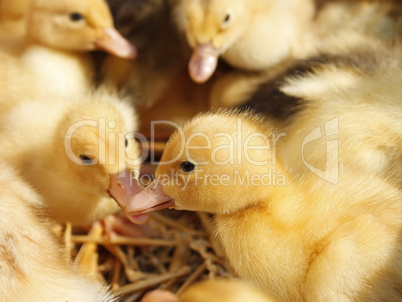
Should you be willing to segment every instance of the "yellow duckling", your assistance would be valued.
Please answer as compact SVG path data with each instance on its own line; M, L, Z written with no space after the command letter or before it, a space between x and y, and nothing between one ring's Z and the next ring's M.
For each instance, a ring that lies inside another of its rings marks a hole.
M183 0L178 2L175 17L177 23L180 29L185 32L189 44L193 49L193 54L189 63L189 72L191 77L195 82L202 83L208 80L216 68L219 56L232 66L245 70L260 71L279 64L292 56L306 39L304 32L310 32L306 29L310 26L314 11L313 1L307 0L270 1L261 0L241 1L219 0Z
M93 81L93 72L92 59L87 52L94 50L103 50L123 58L133 58L136 54L136 50L133 45L123 38L113 26L113 20L106 2L102 0L90 0L86 1L74 0L51 1L47 0L32 0L26 18L26 41L12 47L3 44L2 62L13 59L9 57L15 57L24 63L25 69L20 70L18 65L14 64L12 68L19 70L20 75L29 71L32 75L27 83L28 87L34 86L36 90L35 96L38 92L63 94L72 93L83 93L92 87ZM4 91L14 81L21 80L8 77L8 64L1 63L3 77L0 82ZM18 87L26 87L25 81Z
M74 301L93 302L97 301L108 302L116 301L116 298L107 292L106 286L99 284L84 276L70 263L66 261L62 248L50 230L50 224L42 218L43 214L42 200L30 186L23 181L11 167L1 161L0 166L0 213L1 217L0 224L0 265L1 269L0 280L0 301L47 301L51 302L66 301Z
M50 217L59 222L70 222L77 225L87 225L117 211L118 207L111 195L120 200L128 190L137 190L136 182L130 185L136 177L140 162L138 145L134 139L137 124L133 110L129 105L114 95L99 91L82 97L63 100L46 99L27 101L14 108L2 117L0 124L0 138L3 148L1 158L14 164L20 176L36 189L43 198Z
M383 41L363 39L356 43L357 39L353 39L352 46L347 46L347 39L342 39L344 50L340 51L332 48L332 52L327 50L320 56L302 63L303 67L289 72L269 94L267 90L259 96L260 102L249 102L248 106L256 108L260 111L271 110L276 102L279 109L270 113L280 117L280 111L290 111L283 130L285 135L283 147L281 153L288 169L292 169L294 173L303 174L310 171L323 177L339 164L351 165L368 172L399 181L402 189L402 89L400 83L402 72L400 67L402 63L401 46L397 43L388 44Z
M342 167L339 184L335 185L308 175L294 182L283 166L276 149L279 137L274 128L259 117L248 113L221 112L216 114L201 115L191 121L173 135L167 145L156 173L157 180L140 193L131 198L126 209L127 213L139 215L162 207L173 207L180 210L202 211L215 214L215 231L225 250L228 259L234 269L242 279L253 282L277 297L279 301L401 301L402 261L401 231L402 227L402 195L395 185L350 167Z

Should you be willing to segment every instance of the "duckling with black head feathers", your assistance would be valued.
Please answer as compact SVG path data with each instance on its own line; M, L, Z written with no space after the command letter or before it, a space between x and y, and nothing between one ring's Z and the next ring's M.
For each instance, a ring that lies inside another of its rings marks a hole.
M401 45L399 41L389 42L378 39L372 39L359 35L348 34L334 39L324 47L319 55L310 59L298 62L278 79L265 83L246 105L280 122L286 135L281 153L288 169L292 169L295 175L313 172L322 175L326 173L326 163L331 162L338 162L344 165L352 165L386 178L396 180L402 184L402 109L400 81L402 77L402 67ZM328 144L337 144L332 151L328 149Z

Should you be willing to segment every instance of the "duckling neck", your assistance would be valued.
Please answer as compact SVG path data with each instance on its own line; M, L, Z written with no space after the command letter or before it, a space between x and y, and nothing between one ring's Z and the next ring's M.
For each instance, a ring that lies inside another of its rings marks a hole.
M46 87L46 93L52 93L66 95L73 93L83 93L89 89L92 83L92 62L89 54L61 50L48 47L38 44L33 43L28 45L21 58L34 74L38 90L41 91Z

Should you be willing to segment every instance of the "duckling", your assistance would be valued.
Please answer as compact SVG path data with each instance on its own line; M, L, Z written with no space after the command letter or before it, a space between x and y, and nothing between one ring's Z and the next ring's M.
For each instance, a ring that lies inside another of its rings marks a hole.
M336 49L337 39L318 56L298 63L278 79L265 85L246 105L281 121L285 138L281 153L288 169L292 169L295 174L313 173L323 176L328 170L326 166L330 162L355 166L380 176L398 180L402 184L402 90L399 83L402 76L400 67L402 63L401 46L399 42L388 43L382 40L356 37L349 34L341 39L342 45ZM353 37L351 42L348 38Z
M63 249L50 231L50 223L43 218L43 209L41 197L27 184L17 174L9 165L0 162L0 214L2 218L0 222L0 265L1 269L0 280L0 301L78 301L93 302L98 301L109 302L116 301L116 297L109 293L104 285L96 283L89 278L83 275L70 263L65 260Z
M137 123L133 109L116 95L101 90L80 97L63 99L33 99L20 104L3 116L0 122L0 140L4 149L0 156L3 160L14 164L20 176L36 189L42 197L50 217L58 222L70 222L75 225L88 225L119 209L112 196L121 201L127 191L141 189L136 180L141 159L138 145L134 139Z
M32 74L29 80L34 82L37 90L34 95L42 91L46 94L55 93L64 95L68 93L83 93L92 88L94 75L92 59L88 52L101 49L120 57L131 59L136 55L136 48L124 38L113 26L113 20L107 4L102 0L91 0L87 1L71 0L54 1L44 0L32 0L26 18L26 38L11 47L7 45L9 40L2 44L4 52L2 61L12 60L8 57L16 57L26 65L26 69L20 70L21 74L29 70ZM0 82L4 91L14 79L7 76L9 70L4 68L8 64L1 64L4 79ZM18 70L18 65L13 67Z
M400 287L402 280L402 247L401 243L402 215L402 196L395 184L347 165L340 168L341 176L337 186L307 174L295 182L285 167L277 151L278 131L269 122L249 112L222 111L215 114L202 114L189 122L169 140L156 173L156 181L131 199L125 211L132 214L141 214L163 207L173 207L180 210L202 211L215 214L215 231L223 246L228 260L241 279L255 283L274 295L281 301L401 301Z
M304 34L310 32L309 28L314 14L314 8L313 1L307 0L272 1L257 0L247 1L221 1L213 0L201 1L183 0L178 2L175 14L175 19L180 29L186 34L187 40L193 51L189 64L189 74L194 81L200 83L207 81L216 69L219 56L232 66L243 70L260 71L281 63L294 55L308 39Z
M208 301L215 302L244 302L248 301L261 302L273 302L277 300L260 289L250 284L234 279L219 279L215 280L210 280L198 282L192 285L182 293L178 297L167 291L163 290L156 290L146 295L141 302L203 302Z

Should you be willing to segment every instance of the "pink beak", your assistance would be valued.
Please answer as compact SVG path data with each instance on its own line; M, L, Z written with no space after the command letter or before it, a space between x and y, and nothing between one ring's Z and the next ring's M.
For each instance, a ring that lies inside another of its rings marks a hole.
M198 45L194 50L192 55L190 59L188 67L190 76L194 82L199 83L203 83L207 81L213 74L216 69L218 61L219 54L219 50L213 47L211 43L203 44Z
M114 28L105 28L103 34L99 39L95 41L95 48L103 50L109 53L122 58L131 59L135 58L137 54L137 49Z
M115 200L125 213L132 222L137 224L141 224L145 223L148 219L148 215L139 215L129 216L126 210L131 198L142 191L144 187L138 183L138 182L135 178L131 177L130 171L124 171L124 175L111 175L110 180L109 194Z
M129 201L126 208L126 213L130 215L140 215L151 212L167 208L171 208L175 206L174 200L169 196L164 193L162 184L159 180L155 180L147 187L138 194L134 195Z

